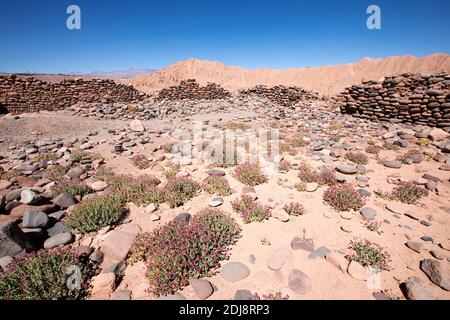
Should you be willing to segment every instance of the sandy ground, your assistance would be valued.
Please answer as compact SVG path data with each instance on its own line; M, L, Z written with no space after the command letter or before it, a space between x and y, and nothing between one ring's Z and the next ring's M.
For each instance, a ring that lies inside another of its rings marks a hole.
M236 290L245 289L262 294L279 291L286 293L293 299L374 299L373 293L382 290L388 290L401 298L399 284L411 276L419 277L427 289L440 299L450 299L450 293L432 284L419 267L420 260L432 257L428 251L432 244L426 243L424 249L419 255L406 247L405 242L409 240L419 241L423 235L432 236L436 244L447 239L450 233L450 182L450 173L438 170L439 164L433 161L425 161L418 165L404 166L400 169L389 169L379 165L372 155L367 167L369 179L368 191L382 190L389 191L393 186L386 183L387 176L399 176L403 178L418 179L423 175L422 171L440 177L444 182L439 187L440 197L432 193L417 205L405 206L405 210L413 211L431 222L433 226L427 227L403 215L396 215L385 209L386 201L372 195L366 205L377 210L376 220L383 222L381 235L364 228L362 217L356 212L350 221L342 219L340 214L322 202L323 187L312 193L301 193L292 188L299 180L295 169L286 174L278 173L271 177L269 183L255 187L260 203L273 206L280 211L283 203L300 202L307 212L301 217L291 217L290 221L285 223L273 218L262 223L242 224L242 220L231 208L231 201L238 197L243 187L232 175L232 168L225 169L229 183L236 193L226 198L221 208L232 215L243 227L242 237L232 249L230 261L240 261L251 269L250 277L236 283L227 283L218 275L208 278L217 290L209 299L233 299ZM91 140L102 142L95 150L104 156L108 165L118 173L142 174L147 173L161 177L163 173L150 170L139 170L132 166L127 157L112 155L112 136L106 132L110 129L120 130L129 124L124 121L111 121L72 117L64 112L49 113L44 112L37 114L27 114L15 119L8 117L0 118L0 150L6 150L13 143L22 143L33 138L32 132L40 131L42 138L53 138L84 137L93 131L99 132ZM381 272L381 287L368 289L367 283L352 278L321 258L310 259L308 251L292 251L289 244L294 237L303 235L305 231L311 235L316 249L323 246L331 250L345 250L352 239L356 237L365 238L381 245L390 253L392 270ZM130 205L130 219L145 231L150 231L171 220L182 211L193 214L206 207L212 196L204 192L180 208L172 209L163 204L158 213L162 219L153 223L144 212L144 208ZM133 299L155 299L146 292L149 284L145 278L145 267L142 262L127 268L119 289L133 290ZM137 145L133 150L151 157L158 156L153 151L155 146L171 139L158 131L178 125L189 126L181 121L173 123L161 120L143 121L151 133L152 141L146 145ZM293 269L301 269L312 281L312 291L306 295L299 295L289 290L287 284L289 272ZM193 120L209 120L211 124L224 122L252 115L242 114L213 114L194 117ZM287 261L280 271L271 271L267 266L267 260L274 252L285 255ZM198 181L207 178L207 165L193 165L184 168ZM284 155L289 160L298 159L317 167L323 163L311 160L311 156L303 151L295 157ZM340 230L343 223L349 224L354 232L348 233ZM188 288L181 292L187 297L194 300L193 293ZM395 156L394 150L381 155L385 158ZM260 244L263 237L271 242L270 246ZM282 185L277 183L278 177L284 180ZM249 262L252 254L255 258L255 263ZM449 252L441 251L449 257Z

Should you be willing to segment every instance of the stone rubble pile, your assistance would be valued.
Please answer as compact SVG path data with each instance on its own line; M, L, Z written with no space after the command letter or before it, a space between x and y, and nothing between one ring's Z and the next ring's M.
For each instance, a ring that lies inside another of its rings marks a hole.
M0 113L7 113L18 114L26 112L35 112L43 110L61 110L70 107L79 102L84 102L88 103L97 102L126 102L128 103L141 101L147 97L145 94L138 91L131 86L116 83L112 80L99 79L87 80L78 79L68 80L64 80L58 83L48 83L31 77L23 79L14 75L0 76Z
M193 79L188 79L190 80L181 81L179 85L163 89L159 92L155 99L156 101L167 100L173 101L182 100L215 100L224 99L230 96L230 93L217 84L211 83L207 84L206 86L202 87Z
M397 76L387 77L382 81L365 81L359 85L354 85L348 88L342 93L337 98L340 103L341 112L350 114L356 117L377 121L403 122L404 123L424 125L441 128L450 133L450 75L443 73L433 75L405 74Z
M288 107L295 105L302 101L314 101L322 99L318 93L310 91L305 90L301 88L297 87L275 86L270 88L262 85L259 85L255 87L247 90L242 90L241 94L245 96L250 95L254 95L265 98L270 101L276 104L281 106Z

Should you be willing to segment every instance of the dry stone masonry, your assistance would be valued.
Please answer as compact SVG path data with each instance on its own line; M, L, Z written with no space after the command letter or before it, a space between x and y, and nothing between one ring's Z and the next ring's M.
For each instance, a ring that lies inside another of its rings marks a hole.
M387 77L382 81L366 81L359 85L354 85L348 88L338 96L342 113L352 114L353 116L374 121L380 121L401 122L411 124L427 125L433 127L438 127L450 132L450 75L443 73L433 75L417 74L405 74L397 76Z
M290 87L282 86L268 87L260 85L250 89L241 91L241 95L256 95L267 99L281 106L289 107L294 105L302 101L312 101L319 100L320 98L318 93L310 91L308 91L298 87Z
M48 83L31 77L23 79L13 75L7 76L0 76L0 113L7 113L18 114L26 112L34 112L44 110L59 110L67 108L79 102L85 102L89 103L96 102L136 102L145 99L146 95L138 91L131 86L116 83L111 80L100 79L86 80L78 79L68 80L64 80L58 83Z
M178 86L174 86L167 88L161 90L155 100L159 101L168 100L174 101L185 100L213 100L224 99L230 96L230 93L217 84L211 83L207 84L205 87L201 87L194 79L188 79L190 80L181 81Z

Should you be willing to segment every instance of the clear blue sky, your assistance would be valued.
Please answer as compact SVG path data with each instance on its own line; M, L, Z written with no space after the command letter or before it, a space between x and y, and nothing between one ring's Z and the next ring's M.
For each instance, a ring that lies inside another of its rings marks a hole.
M265 1L225 0L157 0L0 0L0 71L13 72L27 71L53 73L71 71L87 72L97 70L108 71L132 68L152 68L159 69L178 61L192 57L223 62L228 65L237 65L252 69L260 67L280 68L314 66L353 62L365 57L380 57L409 54L419 56L435 53L450 53L450 0L346 0L338 1L312 0L308 1L292 0ZM382 11L382 30L373 31L366 29L366 10L369 4L378 4ZM66 27L66 10L69 4L77 4L81 8L82 30L69 32Z

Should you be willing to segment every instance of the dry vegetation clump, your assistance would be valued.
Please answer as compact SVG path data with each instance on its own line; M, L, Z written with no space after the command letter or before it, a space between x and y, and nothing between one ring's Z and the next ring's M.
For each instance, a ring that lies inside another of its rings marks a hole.
M150 167L151 166L151 162L145 155L141 154L136 154L138 155L135 155L130 159L133 165L137 168L141 170L144 170Z
M85 233L96 231L103 227L113 225L117 223L122 219L126 212L124 207L120 198L116 196L94 196L83 201L74 208L66 218L66 225L70 228L77 230L77 232L84 234Z
M267 182L269 178L262 173L260 167L256 164L245 163L247 164L242 164L236 167L234 171L234 177L240 182L246 185L251 186L255 186Z
M249 196L244 194L241 198L236 200L232 202L232 207L234 211L240 214L245 224L246 223L257 222L261 222L268 219L271 215L271 210L268 206L264 206L258 203Z
M212 194L220 196L228 196L232 194L233 193L226 178L225 177L215 176L208 176L203 182L203 190L204 190L210 194Z
M323 197L324 201L336 210L339 211L343 211L358 210L363 207L366 201L365 197L364 197L350 185L346 184L332 186L325 191Z
M350 151L352 152L348 152L345 157L350 161L357 164L366 165L368 162L368 157L362 152L354 151Z
M304 214L304 208L301 204L291 202L293 203L287 204L283 207L283 210L287 213L292 216L299 216Z
M230 247L235 244L240 236L241 229L229 215L218 209L205 209L194 216L189 223L174 221L168 223L151 232L141 234L131 249L130 262L143 261L147 263L147 276L150 286L149 291L157 296L172 294L189 284L189 279L206 277L214 274L222 261L228 259Z
M358 261L361 265L371 267L378 271L386 270L390 270L390 255L386 252L378 245L367 240L355 239L350 242L349 247L351 251L346 257L348 261Z

